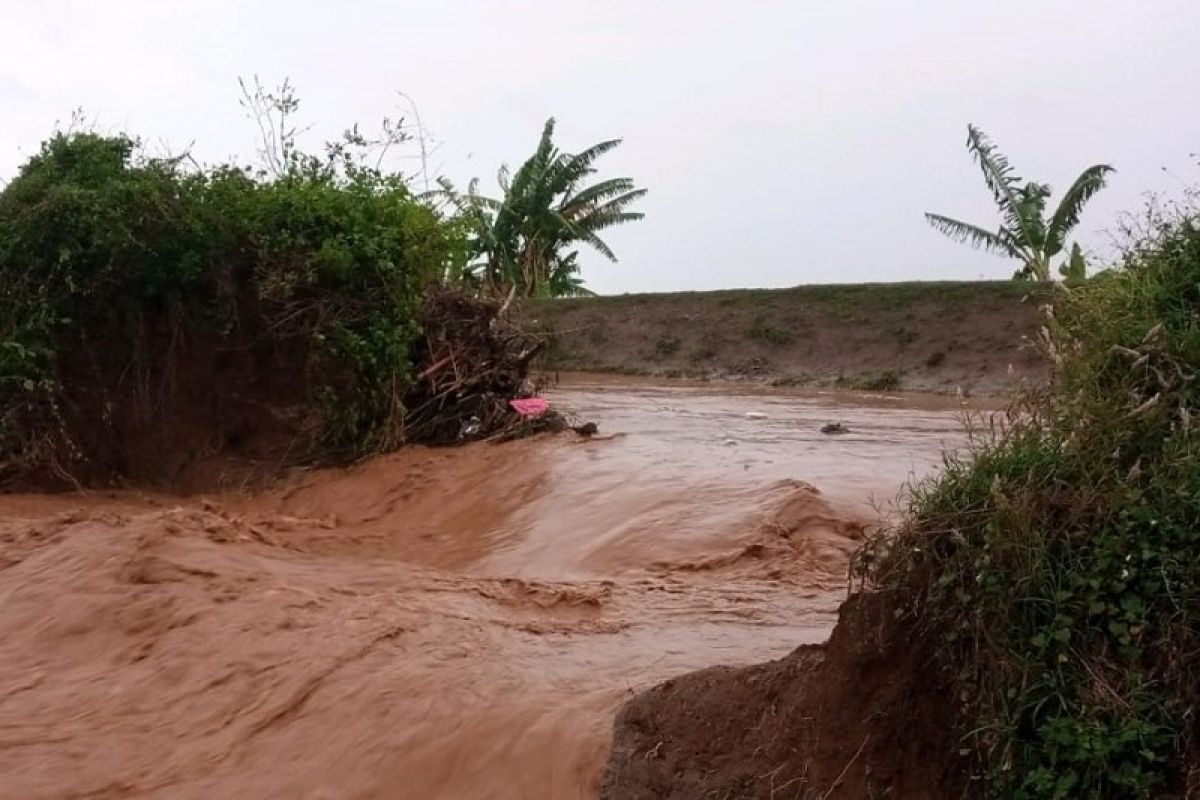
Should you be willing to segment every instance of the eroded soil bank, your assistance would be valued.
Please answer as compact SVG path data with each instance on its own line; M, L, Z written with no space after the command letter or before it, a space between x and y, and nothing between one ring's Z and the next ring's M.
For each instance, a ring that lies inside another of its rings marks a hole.
M705 797L745 800L761 798L817 798L935 800L965 797L966 776L944 680L932 661L933 648L916 632L898 625L881 595L856 594L842 605L829 641L821 645L803 645L779 660L745 666L719 666L679 676L639 694L619 712L601 795L605 800L681 800Z
M951 393L1000 394L1024 381L1039 382L1046 377L1045 363L1025 341L1035 337L1044 320L1038 305L1048 301L1028 284L1011 281L972 281L808 286L771 290L741 290L612 296L541 301L528 310L532 320L556 336L547 361L551 369L714 379L737 379L796 386L835 386Z
M0 496L0 771L10 796L355 798L590 797L599 792L617 710L637 692L701 667L765 662L827 638L843 595L847 556L908 476L924 474L961 438L958 405L938 399L592 384L559 387L554 398L601 422L603 435L587 441L565 436L439 451L412 449L347 469L297 473L269 492L185 497L123 493ZM844 421L850 433L826 437L821 424Z

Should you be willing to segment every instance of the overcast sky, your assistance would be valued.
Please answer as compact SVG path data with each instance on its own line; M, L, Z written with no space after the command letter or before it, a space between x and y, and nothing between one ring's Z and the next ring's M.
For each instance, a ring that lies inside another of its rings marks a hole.
M103 2L0 0L0 178L8 178L56 123L81 106L106 131L126 130L154 143L187 146L204 159L254 157L254 135L238 104L237 76L258 74L270 84L289 76L298 89L313 146L354 122L399 114L398 88L415 99L428 129L440 144L431 166L460 181L477 174L491 190L499 163L517 163L531 151L546 117L558 117L561 145L570 151L609 137L624 137L625 145L600 163L606 173L632 176L649 190L645 221L610 234L621 263L585 257L585 278L601 293L836 282L1009 276L1015 265L947 241L926 226L921 212L936 210L993 227L991 200L963 146L966 123L975 121L991 134L1021 173L1063 189L1083 166L1107 161L1120 171L1089 208L1077 233L1087 247L1102 254L1119 211L1137 209L1145 191L1178 191L1181 181L1200 182L1193 155L1200 147L1200 4L1192 0L1009 0L1005 2L849 0L440 0L371 2L110 0Z

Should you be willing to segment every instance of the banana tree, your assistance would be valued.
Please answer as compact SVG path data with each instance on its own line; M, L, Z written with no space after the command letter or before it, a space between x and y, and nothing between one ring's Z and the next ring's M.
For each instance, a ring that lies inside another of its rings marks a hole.
M995 231L939 214L926 213L926 220L936 229L953 239L983 250L1018 259L1023 265L1013 278L1047 282L1052 279L1052 260L1064 250L1067 238L1079 221L1084 205L1106 185L1107 176L1114 171L1110 165L1098 164L1087 168L1076 178L1048 219L1045 213L1052 189L1046 184L1023 180L1015 175L1008 160L979 127L968 125L967 147L980 167L987 185L1001 214L1002 222ZM1087 268L1079 245L1075 244L1057 271L1068 280L1082 279Z
M465 195L460 195L448 181L442 181L442 195L449 197L472 230L476 255L474 274L486 288L502 293L516 291L526 296L580 294L587 293L579 276L578 245L586 245L615 263L616 255L599 234L609 228L644 218L642 213L629 210L630 206L647 193L628 178L613 178L585 186L585 179L596 173L595 161L618 146L622 140L607 140L574 155L557 149L553 141L555 121L552 117L545 125L535 153L513 173L503 166L497 176L503 195L500 199L485 197L478 192L478 180L472 180Z

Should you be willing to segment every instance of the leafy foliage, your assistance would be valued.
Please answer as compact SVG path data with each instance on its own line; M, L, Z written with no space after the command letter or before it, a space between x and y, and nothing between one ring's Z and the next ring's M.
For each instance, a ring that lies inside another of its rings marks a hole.
M254 357L259 368L287 370L319 411L303 450L358 453L395 445L401 434L401 394L410 372L412 347L420 332L414 315L425 287L465 258L465 243L457 230L412 196L401 177L382 173L353 158L346 144L333 145L325 158L306 156L286 143L265 170L229 165L185 170L182 159L148 159L131 138L80 132L53 136L0 193L0 461L0 471L30 457L31 445L55 418L57 431L39 458L68 473L92 456L75 445L101 427L121 438L121 414L138 399L148 414L165 407L182 370L195 369L201 352L215 353L214 361ZM214 398L247 388L213 386Z
M1000 226L995 232L941 214L927 213L926 218L931 226L953 239L990 252L1020 260L1024 266L1014 277L1042 281L1051 280L1051 261L1063 250L1067 238L1079 221L1084 206L1104 185L1112 167L1105 165L1094 165L1083 171L1072 184L1049 219L1045 218L1047 202L1052 191L1048 185L1031 181L1022 183L1006 157L1000 152L982 130L971 124L968 128L967 147L980 167L986 184L1003 219ZM1081 252L1075 244L1069 259L1060 267L1061 274L1071 280L1082 279L1085 266Z
M473 234L475 261L468 275L490 290L502 292L514 291L528 297L588 294L579 275L578 247L588 246L614 262L617 256L598 234L609 228L644 218L642 213L628 210L632 204L647 193L628 178L612 178L585 186L584 181L597 172L595 161L621 144L621 140L602 141L576 154L562 152L553 142L555 119L548 120L534 154L513 173L502 166L497 179L504 194L501 199L488 198L478 193L478 181L472 181L465 195L458 192L450 182L442 180L442 193L448 197Z
M1009 798L1140 798L1172 789L1182 794L1200 790L1196 709L1200 707L1200 518L1200 452L1194 431L1200 406L1200 216L1194 210L1159 224L1130 250L1122 266L1064 294L1043 334L1043 346L1055 365L1055 385L1017 410L1006 424L983 435L970 455L948 459L945 473L916 489L910 520L885 556L859 560L877 586L893 591L907 617L942 633L942 658L957 688L964 734L993 796Z

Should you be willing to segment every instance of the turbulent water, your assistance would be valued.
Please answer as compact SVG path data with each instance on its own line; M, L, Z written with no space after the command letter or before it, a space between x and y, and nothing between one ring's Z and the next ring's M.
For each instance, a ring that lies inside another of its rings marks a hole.
M444 450L411 449L348 469L297 473L272 492L184 498L130 493L0 497L0 774L7 776L0 795L13 797L568 798L595 795L616 709L636 690L697 667L765 660L826 637L844 590L848 555L909 478L929 472L942 450L962 441L961 408L953 399L876 397L579 380L551 392L552 401L600 424L601 435L587 440L568 435ZM819 427L837 420L850 432L827 436Z

